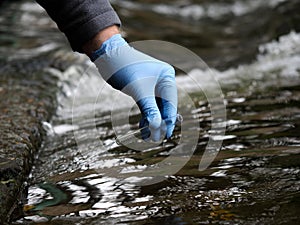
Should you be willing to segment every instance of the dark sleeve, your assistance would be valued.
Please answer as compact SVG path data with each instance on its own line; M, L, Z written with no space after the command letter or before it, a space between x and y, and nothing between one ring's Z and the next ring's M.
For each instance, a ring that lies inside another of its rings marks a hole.
M118 16L110 4L108 0L36 0L47 12L52 19L56 22L60 30L65 34L69 41L71 46L74 51L82 52L82 47L84 43L91 39L101 30L107 27L115 24L120 26L121 22Z

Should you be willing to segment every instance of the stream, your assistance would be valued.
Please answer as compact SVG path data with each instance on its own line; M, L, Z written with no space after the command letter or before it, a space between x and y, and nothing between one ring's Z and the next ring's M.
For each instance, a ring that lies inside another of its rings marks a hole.
M174 62L180 61L185 69L177 67L176 81L179 89L179 111L183 117L183 125L176 128L172 140L141 150L115 144L116 134L126 134L128 129L136 130L140 115L132 100L121 95L106 84L86 57L72 52L65 39L45 13L35 2L25 1L3 2L0 17L0 69L13 70L19 61L33 59L29 69L41 70L58 77L61 91L57 97L59 104L56 114L51 121L43 123L47 133L29 179L27 201L24 206L24 216L12 224L74 224L78 225L109 224L135 225L150 224L176 225L205 224L299 224L300 189L300 28L288 22L297 17L297 1L274 0L270 1L258 0L199 1L193 0L185 1L181 0L160 2L154 0L140 1L111 1L123 21L123 35L131 41L156 39L175 43L192 51L203 59L202 67L176 52L176 48L171 50ZM183 163L177 171L164 171L153 183L144 171L171 157L174 152L178 151L173 163ZM227 117L218 122L226 131L215 134L213 127L217 116L213 111L214 102L210 101L207 90L213 95L218 93ZM207 144L216 145L221 144L213 161L205 170L199 170L199 165L207 149ZM214 82L209 78L213 75L221 89L216 91ZM157 57L169 58L169 54L161 56L159 51ZM256 23L257 15L264 15Z

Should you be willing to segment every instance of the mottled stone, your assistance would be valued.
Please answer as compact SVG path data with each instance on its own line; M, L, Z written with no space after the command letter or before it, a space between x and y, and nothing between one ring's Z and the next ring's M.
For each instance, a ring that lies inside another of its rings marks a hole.
M32 167L34 158L42 141L44 133L41 122L49 120L56 107L57 78L45 72L32 71L25 73L14 69L1 72L0 81L1 92L0 99L0 224L5 224L14 219L22 215L22 208L26 195L26 181ZM24 61L22 68L26 68L29 62Z

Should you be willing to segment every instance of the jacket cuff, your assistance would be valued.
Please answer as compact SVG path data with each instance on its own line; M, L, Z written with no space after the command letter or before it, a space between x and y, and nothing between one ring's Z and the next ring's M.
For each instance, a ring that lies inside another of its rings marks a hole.
M69 42L73 50L82 53L82 47L86 42L90 40L97 34L102 30L110 26L115 25L121 26L121 22L115 11L111 10L104 13L95 17L83 24L79 26L75 29L74 28L67 30L63 31L68 39Z

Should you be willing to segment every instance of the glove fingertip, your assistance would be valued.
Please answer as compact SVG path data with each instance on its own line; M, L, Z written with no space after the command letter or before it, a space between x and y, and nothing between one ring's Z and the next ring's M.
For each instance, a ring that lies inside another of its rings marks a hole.
M175 125L169 125L167 128L166 134L166 138L169 139L172 135L175 128Z
M147 118L149 124L149 128L152 129L156 130L157 129L161 126L161 121L162 121L160 116L152 116Z

